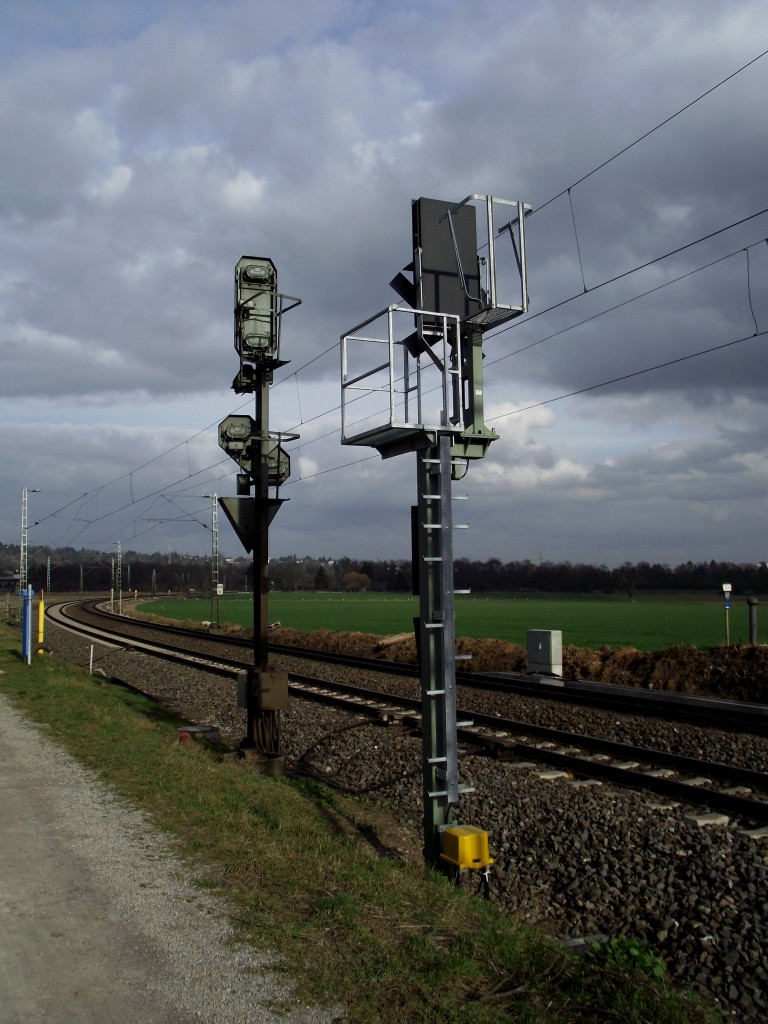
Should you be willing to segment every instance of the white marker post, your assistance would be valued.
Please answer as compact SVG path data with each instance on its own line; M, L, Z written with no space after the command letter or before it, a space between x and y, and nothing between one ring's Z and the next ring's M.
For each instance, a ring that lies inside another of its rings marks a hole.
M726 635L726 646L730 646L730 632L729 621L730 601L732 586L730 583L723 583L722 587L724 598L725 619Z

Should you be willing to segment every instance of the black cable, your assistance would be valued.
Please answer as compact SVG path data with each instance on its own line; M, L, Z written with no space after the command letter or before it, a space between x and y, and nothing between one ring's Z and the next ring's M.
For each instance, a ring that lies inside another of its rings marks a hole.
M303 482L343 469L349 468L371 460L377 459L379 457L378 453L348 463L322 470L310 475L302 477L300 481L288 481L281 486L285 487L299 482Z
M568 190L568 195L573 226L581 274L584 294L588 291L585 280L582 257L581 252L575 218L570 187Z
M760 216L768 212L768 206L759 211L727 225L630 269L589 288L587 292L577 293L523 319L519 318L499 330L492 335L492 340L509 330L524 323L528 324L534 319L559 308L581 297L585 294L590 294L606 286L651 266L669 257L673 256Z
M489 336L489 340L494 340L502 334L511 329L524 323L526 324L537 318L562 306L586 294L594 292L607 285L615 282L634 273L647 268L671 256L676 255L702 242L710 239L724 232L758 217L768 212L768 207L753 214L720 228L686 244L613 277L593 286L585 292L575 294L524 319L518 319ZM730 257L733 252L724 257L721 257L681 276L668 283L673 283L701 270L706 269ZM336 406L332 410L319 414L306 421L308 423L338 410L341 406ZM520 352L534 346L549 338L545 338L515 351ZM637 299L667 285L663 284L636 297ZM604 312L609 312L635 300L630 299ZM321 436L326 437L336 433L336 430ZM557 332L549 337L554 337L563 332ZM594 318L593 316L582 322L585 323ZM508 356L506 354L494 363ZM751 247L762 243L752 243ZM321 440L320 436L312 440ZM352 401L360 400L361 397ZM599 313L594 316L603 315ZM308 444L313 442L304 442ZM572 328L564 328L568 330ZM516 353L508 353L511 355ZM493 363L487 365L495 365Z
M599 284L595 285L586 292L579 293L562 300L561 301L522 320L515 320L509 325L494 333L489 340L493 340L501 334L522 323L527 323L545 314L563 306L585 294L589 294L641 270L646 269L656 263L673 255L676 255L694 246L719 235L732 228L745 223L760 216L768 211L768 207L701 237L642 264L604 281ZM89 494L96 494L107 487L112 485L132 476L132 474L153 464L172 452L185 445L190 441L211 429L214 426L218 426L218 423L213 423L198 431L194 434L132 470L127 472L103 485L91 492L85 492L85 496ZM68 507L79 499L75 499L37 522L42 522L54 516ZM302 369L314 362L332 350L336 346L332 346L312 359L301 368ZM99 521L100 518L105 518L130 506L125 506L93 521ZM340 466L330 470L323 471L319 474L315 474L312 476L321 475L325 472L331 472L341 468L346 468L346 466ZM150 497L154 494L160 493L164 488L160 488L160 490L151 493L138 500L145 500L146 497ZM311 419L317 419L329 413L323 413ZM249 401L237 408L242 408L251 402ZM340 407L336 406L333 411L335 411ZM352 465L357 463L351 463L346 465ZM189 476L199 475L196 473ZM366 459L357 461L368 461ZM207 470L202 470L198 472L204 472ZM310 479L313 477L308 477L305 479ZM75 538L81 534L76 534ZM284 378L285 381L290 378Z
M651 288L619 303L605 309L586 318L503 355L484 364L487 368L515 355L519 354L601 317L677 283L702 271L710 268L756 246L761 245L763 240L748 245L745 250L740 248L687 272Z
M754 58L681 108L661 122L610 157L569 186L533 210L532 214L538 212L602 169L635 146L669 123L675 118L689 109L698 102L713 92L756 62L768 54L768 49L759 54Z
M534 409L565 399L654 371L734 346L757 337L763 336L767 332L763 331L756 334L746 336L658 364L592 385L571 392L493 417L488 418L487 422L491 422Z
M766 50L701 94L661 122L610 157L566 188L549 199L533 210L529 216L541 210L589 178L671 121L749 67L760 59L768 54ZM335 350L337 345L333 345L308 361L299 368L280 380L275 382L275 386L285 381L329 353Z
M653 259L604 281L581 293L569 297L533 315L522 320L517 320L493 334L489 340L497 337L501 334L515 326L517 326L521 323L527 323L536 318L554 310L570 302L584 294L590 293L624 278L643 269L646 269L656 263L673 255L676 255L702 242L710 239L732 228L747 222L768 212L768 207L764 209L707 234L697 239ZM148 467L184 445L187 445L188 452L188 442L208 431L214 426L218 426L218 423L213 423L198 431L194 434L163 452L137 467L133 469L89 492L84 492L84 494L79 496L63 506L37 521L36 525L38 525L46 520L55 516L79 500L86 498L91 494L97 494L104 489L117 483L127 478L130 480L131 492L133 482L132 478L134 473ZM151 492L139 499L132 500L132 502L95 519L90 521L84 525L83 529L76 534L73 540L77 538L87 527L95 522L101 521L101 519L108 518L120 511L122 511L139 501L143 501L159 493L166 487L162 487L157 491ZM370 456L370 457L322 471L304 479L311 479L317 476L321 475L351 466L374 458L377 456ZM275 383L281 383L298 373L300 369L304 369L333 350L335 345L325 350L306 363L292 374L280 381ZM201 470L194 474L190 472L184 480L203 472L213 467L206 467L206 469ZM752 63L764 56L768 51L765 51L743 67L747 67ZM616 381L605 382L593 387L601 387L606 385L627 378L616 378ZM655 369L665 365L672 365L670 364L660 364L659 367L653 367L648 370L642 371L637 371L640 373L647 372L651 369ZM250 404L250 400L237 407L242 409L246 405ZM324 415L328 415L328 413L323 413L311 419L316 419L320 418ZM715 86L706 93L701 95L706 95L719 86ZM727 77L730 78L739 73L738 71ZM583 178L573 184L578 184L586 178ZM698 354L705 354L706 351L713 351L717 349L711 349ZM218 463L213 465L220 465L227 461L222 459L222 463ZM571 397L569 394L565 396L560 396L560 398ZM600 166L605 166L605 163L610 163L610 160L605 162ZM570 190L566 190L558 195L562 195ZM537 404L549 404L549 402L545 402ZM533 408L538 407L535 405L527 408ZM340 407L336 406L333 411L335 411ZM624 148L623 152L632 146ZM582 392L575 392L571 394L577 394ZM724 79L721 84L729 79ZM750 306L751 304L751 292L750 294ZM551 401L555 401L560 399L552 399ZM584 390L591 390L591 388L583 389ZM577 237L577 247L578 245L578 235ZM582 269L582 279L584 280ZM726 343L730 345L735 343ZM692 356L683 358L692 358ZM513 413L503 415L512 415ZM744 70L742 67L739 71ZM574 230L575 228L575 220L574 222ZM651 133L649 132L644 137ZM594 170L599 170L599 167ZM525 410L517 410L520 411L527 411ZM760 336L758 334L753 336ZM667 121L671 120L670 117ZM618 153L617 156L622 154ZM683 110L688 108L682 108ZM755 319L756 327L757 323ZM691 106L692 104L687 105ZM584 176L588 177L589 175ZM754 320L754 312L753 317Z
M755 334L759 334L759 328L752 302L751 290L750 257L749 249L748 247L744 249L746 255L747 267L747 287L748 301L755 328Z

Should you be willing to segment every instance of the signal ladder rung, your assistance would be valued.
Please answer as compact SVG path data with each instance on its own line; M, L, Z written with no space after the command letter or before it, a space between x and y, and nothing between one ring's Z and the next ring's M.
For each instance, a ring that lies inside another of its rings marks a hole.
M434 623L424 623L426 629L443 629L445 624L441 622Z
M440 757L428 758L427 763L431 765L436 764L442 764L447 763L447 757L443 756L438 756Z
M458 590L454 590L454 594L457 595L467 595L471 594L471 589L456 589Z
M442 562L443 560L442 556L423 556L423 562Z
M428 690L424 692L428 696L432 696L445 695L446 692L445 689L437 689L433 690Z

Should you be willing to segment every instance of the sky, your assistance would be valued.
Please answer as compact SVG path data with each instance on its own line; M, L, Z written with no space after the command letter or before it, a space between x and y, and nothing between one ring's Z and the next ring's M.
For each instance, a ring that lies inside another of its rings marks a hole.
M280 291L303 300L283 318L279 368L270 392L270 428L301 435L287 444L292 470L270 532L270 555L410 559L410 507L417 500L414 454L382 460L373 449L341 444L339 336L399 299L388 283L412 257L411 200L423 196L457 202L473 192L527 202L529 313L484 335L485 417L500 436L452 489L458 505L455 557L595 563L766 560L768 251L768 11L763 1L653 0L477 0L471 7L453 0L200 0L123 3L110 0L3 0L0 23L0 542L19 543L23 490L28 498L29 545L205 554L211 549L212 494L235 495L237 466L219 447L217 425L226 415L253 413L253 399L230 390L238 365L232 323L234 265L242 255L272 258ZM222 515L218 534L222 556L245 553Z

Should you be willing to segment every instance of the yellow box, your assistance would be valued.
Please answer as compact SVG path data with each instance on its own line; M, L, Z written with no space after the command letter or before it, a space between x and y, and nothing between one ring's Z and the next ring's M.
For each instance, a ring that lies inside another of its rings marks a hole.
M455 825L444 829L441 834L442 846L441 858L461 869L480 869L493 863L493 859L489 855L488 833L473 826L465 825Z

